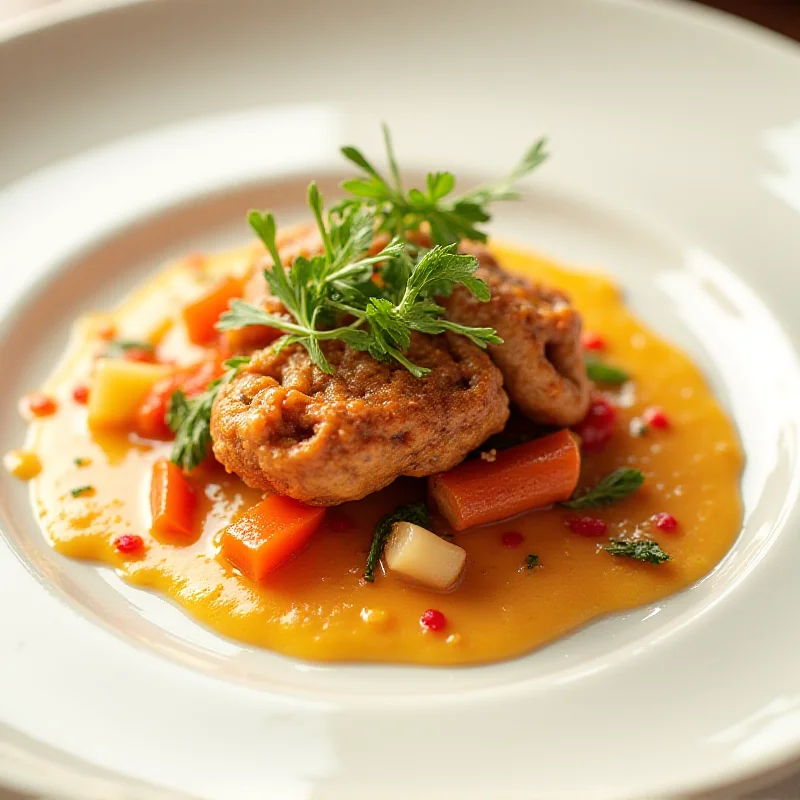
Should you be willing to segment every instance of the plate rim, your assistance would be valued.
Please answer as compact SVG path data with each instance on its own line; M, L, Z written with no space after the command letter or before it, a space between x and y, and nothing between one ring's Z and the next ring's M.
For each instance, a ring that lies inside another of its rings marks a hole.
M720 33L735 34L744 44L780 51L783 55L793 57L800 65L800 48L791 38L724 11L695 3L690 0L599 0L604 4L668 15L683 22L702 25ZM121 12L133 6L155 5L155 0L78 0L73 4L55 3L13 18L0 26L0 48L11 42L87 18ZM799 751L795 756L778 759L772 764L739 779L724 783L716 782L681 795L710 797L719 796L734 788L741 789L771 782L773 774L794 771L800 757ZM44 776L34 776L43 782L37 786L32 775L30 784L19 784L18 788L30 791L46 791L53 795L53 787ZM114 776L121 789L132 786L131 779L121 775ZM80 796L59 790L58 795L65 797ZM181 0L159 0L160 3L177 3ZM85 764L88 770L97 769L92 764ZM91 780L91 774L80 778ZM81 790L79 785L69 792ZM186 796L177 792L176 797Z

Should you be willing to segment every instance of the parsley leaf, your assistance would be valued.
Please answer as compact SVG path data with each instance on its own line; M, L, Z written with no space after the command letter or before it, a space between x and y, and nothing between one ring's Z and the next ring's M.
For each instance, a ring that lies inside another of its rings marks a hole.
M95 490L95 487L91 485L84 485L70 490L71 495L76 498L82 496L87 495L94 494Z
M227 370L221 378L211 382L205 392L193 398L187 398L183 391L177 390L171 395L166 416L167 424L176 435L170 459L187 472L199 465L206 457L211 440L210 421L212 407L221 387L233 379L241 367L249 361L249 357L235 357L225 362Z
M627 372L592 358L586 358L586 370L588 378L597 383L602 383L612 385L616 385L624 383L629 380L630 376Z
M660 564L672 560L670 555L663 551L659 545L655 541L643 539L627 541L623 540L612 539L608 545L603 548L612 555L616 556L627 557L640 561L655 564Z
M528 554L526 558L525 563L526 568L530 570L541 566L539 556L535 554Z
M594 508L610 504L638 490L644 484L644 476L639 470L626 467L615 470L606 476L594 487L583 494L561 504L567 508L574 509Z
M319 343L339 338L355 349L368 352L377 360L398 362L420 379L430 371L410 361L404 354L409 348L413 331L435 336L448 331L466 336L479 347L503 343L492 328L472 328L443 319L444 309L433 301L434 294L449 293L456 284L463 284L482 301L489 300L489 288L475 276L477 258L457 253L455 244L410 252L408 242L397 237L374 255L368 255L375 231L375 214L367 207L350 204L325 214L322 198L314 182L309 187L308 199L323 241L324 254L308 258L298 257L288 270L283 266L276 244L276 226L272 213L250 212L249 222L264 243L274 262L264 272L270 292L284 305L290 317L276 315L239 300L220 317L219 331L264 324L286 334L275 346L299 343L305 347L313 363L324 372L333 373ZM385 265L387 272L380 271L385 289L373 281L373 272L378 264ZM336 326L337 318L353 320Z
M362 177L346 180L340 186L355 198L356 203L367 203L373 208L381 230L402 236L404 231L415 231L427 224L434 244L445 245L464 239L486 242L486 234L476 226L490 220L487 206L494 201L518 199L519 195L512 187L547 159L545 140L541 139L531 146L517 165L504 177L497 181L474 189L461 195L451 196L455 188L455 177L449 172L427 173L425 190L413 188L407 192L403 190L388 130L384 125L384 137L392 180L387 180L356 148L349 146L341 149L342 155L366 174ZM354 200L343 201L340 207L345 207Z
M376 526L366 564L364 578L369 582L374 582L374 572L382 555L393 525L397 522L407 522L424 527L428 527L430 520L429 512L425 503L420 502L399 507L393 512L382 517Z

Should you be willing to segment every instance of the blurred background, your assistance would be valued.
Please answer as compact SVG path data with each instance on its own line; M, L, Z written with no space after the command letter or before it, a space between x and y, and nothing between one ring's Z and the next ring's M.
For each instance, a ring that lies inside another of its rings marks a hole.
M747 19L800 41L800 0L674 0L674 2L685 3L697 2L724 10ZM12 17L43 6L67 5L77 0L0 0L0 22L5 21ZM86 5L86 0L78 0L81 5Z

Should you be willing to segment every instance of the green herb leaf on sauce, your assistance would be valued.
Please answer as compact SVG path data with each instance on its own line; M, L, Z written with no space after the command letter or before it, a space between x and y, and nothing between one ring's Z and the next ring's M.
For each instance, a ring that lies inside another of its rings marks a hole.
M672 560L670 555L663 551L656 541L643 539L626 541L613 539L603 548L612 555L630 558L647 563L660 564Z
M87 485L79 487L70 490L70 494L75 498L89 494L93 494L95 491L95 487L91 485Z
M86 466L90 463L89 459L81 457L77 457L73 459L73 462L78 468Z
M586 370L588 378L597 383L601 383L611 385L617 385L622 384L629 380L630 376L627 372L592 358L586 358Z
M408 522L426 528L430 523L430 516L426 504L421 502L399 507L393 512L382 517L376 526L366 564L364 578L369 582L374 582L374 572L382 555L393 526L396 522Z
M582 494L562 504L564 506L571 509L593 508L611 504L637 491L644 484L644 476L638 469L623 467L615 470L603 478L596 486Z
M205 392L195 397L189 398L180 390L175 391L170 398L165 421L176 436L170 459L188 473L205 460L211 440L210 420L213 404L221 387L231 381L243 365L249 362L249 357L239 356L225 362L227 370L221 378L211 382Z
M525 563L526 568L530 570L541 566L539 556L534 554L528 554L526 558Z

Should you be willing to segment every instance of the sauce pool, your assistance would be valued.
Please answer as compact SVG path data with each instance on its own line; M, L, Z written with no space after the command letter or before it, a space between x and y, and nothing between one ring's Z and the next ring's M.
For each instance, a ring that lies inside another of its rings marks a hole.
M464 580L453 594L438 595L379 573L373 585L361 579L376 520L400 504L424 498L425 482L402 478L375 496L328 511L325 523L305 551L258 586L239 574L218 552L218 534L225 525L263 497L215 464L202 466L189 476L198 497L194 542L175 544L151 536L147 495L153 461L169 453L171 444L137 439L124 432L93 432L87 427L85 398L72 396L75 388L90 384L91 367L109 327L120 337L157 343L163 356L189 364L202 351L187 342L177 311L222 274L243 274L259 250L250 247L202 260L193 258L170 266L133 295L114 314L89 316L79 323L67 359L43 389L58 405L53 414L33 418L26 450L37 453L43 469L31 482L35 513L54 548L65 556L107 563L126 580L172 598L199 621L227 636L289 655L315 660L381 661L429 664L468 664L494 661L523 654L597 617L651 602L689 586L709 572L726 554L738 534L742 515L739 490L742 456L732 424L687 356L654 335L627 311L615 286L603 277L570 272L540 258L510 249L492 248L503 267L567 291L602 349L598 356L630 373L632 382L608 394L616 407L616 421L609 440L585 456L580 486L590 486L616 467L632 466L645 473L645 486L637 493L607 508L577 512L556 508L533 512L509 521L456 534L453 540L468 552ZM674 559L654 566L611 555L601 548L609 538L651 535ZM574 519L587 516L606 524L603 536L576 535ZM647 410L658 407L669 425L643 425ZM433 609L447 624L420 624ZM118 547L120 537L142 537L136 547ZM72 495L81 486L94 490Z

